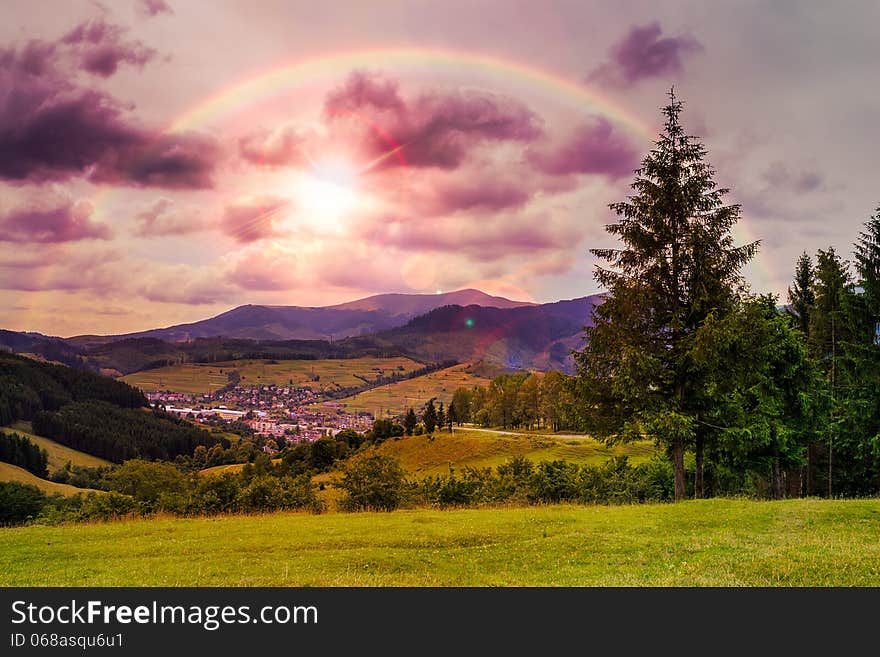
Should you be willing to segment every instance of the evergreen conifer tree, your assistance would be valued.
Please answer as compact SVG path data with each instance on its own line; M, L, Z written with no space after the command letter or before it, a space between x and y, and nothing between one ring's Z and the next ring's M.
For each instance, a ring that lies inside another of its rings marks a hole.
M652 437L665 448L673 464L675 497L678 501L686 496L684 458L685 450L693 444L697 455L696 494L701 494L700 474L703 442L708 430L701 422L699 382L692 374L691 336L711 312L732 308L744 286L739 270L757 253L758 242L736 246L730 231L742 214L739 205L725 205L724 196L729 191L716 185L705 147L695 138L686 134L680 120L682 105L671 90L669 104L662 109L665 119L663 132L636 172L629 199L609 206L621 219L605 229L623 242L622 248L591 250L611 266L596 268L595 278L608 292L607 299L594 310L594 326L585 328L586 347L575 356L590 431L610 442Z

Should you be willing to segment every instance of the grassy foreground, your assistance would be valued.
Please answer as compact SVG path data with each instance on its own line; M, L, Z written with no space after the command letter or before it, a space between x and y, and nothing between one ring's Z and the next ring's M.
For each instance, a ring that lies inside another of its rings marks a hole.
M383 586L405 585L744 586L880 586L880 500L758 502L743 500L706 500L678 504L611 507L560 506L452 511L427 510L315 516L295 514L195 519L165 519L51 527L38 526L0 530L0 586L256 585Z

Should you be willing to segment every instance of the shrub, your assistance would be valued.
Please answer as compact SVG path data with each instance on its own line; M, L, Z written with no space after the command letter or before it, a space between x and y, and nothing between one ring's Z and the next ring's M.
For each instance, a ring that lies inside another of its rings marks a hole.
M341 504L342 509L350 511L361 510L377 510L390 511L395 509L400 505L405 485L405 473L396 459L381 455L371 455L357 460L347 465L341 486L347 493Z
M16 482L0 482L0 525L12 525L22 523L37 516L47 502L47 496L35 486Z

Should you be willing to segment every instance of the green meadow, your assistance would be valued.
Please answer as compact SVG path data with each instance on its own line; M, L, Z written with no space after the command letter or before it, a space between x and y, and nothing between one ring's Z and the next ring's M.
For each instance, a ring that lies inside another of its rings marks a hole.
M164 518L61 526L30 526L0 530L0 586L371 586L428 585L451 586L880 586L880 500L833 500L805 499L774 501L714 499L673 504L621 506L560 506L315 515L283 514L185 519Z

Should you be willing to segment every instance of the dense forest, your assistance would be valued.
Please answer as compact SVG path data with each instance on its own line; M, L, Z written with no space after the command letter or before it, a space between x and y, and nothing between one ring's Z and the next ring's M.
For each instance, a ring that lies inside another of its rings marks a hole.
M218 444L229 447L228 442L182 419L159 410L131 409L121 408L103 401L90 400L69 404L57 411L39 411L32 420L34 432L75 449L119 463L129 459L172 460L179 455L191 455L198 446L210 448Z
M8 424L21 419L29 420L41 411L55 411L70 403L91 400L98 400L124 408L148 407L148 401L138 389L97 374L83 371L60 365L46 363L0 351L0 425Z
M20 467L39 477L45 478L48 474L48 454L26 437L15 433L0 433L0 461Z

